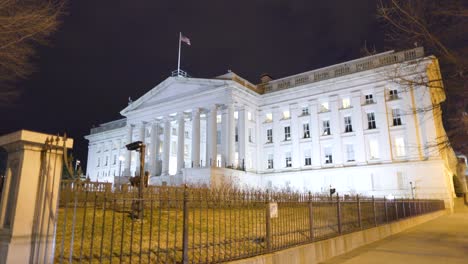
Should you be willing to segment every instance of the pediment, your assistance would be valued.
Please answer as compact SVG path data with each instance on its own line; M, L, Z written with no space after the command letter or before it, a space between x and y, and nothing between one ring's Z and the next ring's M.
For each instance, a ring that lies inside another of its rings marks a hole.
M201 79L190 78L174 77L169 77L138 99L130 104L124 109L120 113L125 116L127 113L156 105L163 102L167 102L175 99L195 94L214 88L214 87L227 82L223 80Z

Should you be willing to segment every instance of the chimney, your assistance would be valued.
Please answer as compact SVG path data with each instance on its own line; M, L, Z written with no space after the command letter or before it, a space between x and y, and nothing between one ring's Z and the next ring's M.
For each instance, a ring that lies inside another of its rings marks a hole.
M268 82L273 80L273 78L267 73L265 73L260 76L261 84L265 84L268 83Z

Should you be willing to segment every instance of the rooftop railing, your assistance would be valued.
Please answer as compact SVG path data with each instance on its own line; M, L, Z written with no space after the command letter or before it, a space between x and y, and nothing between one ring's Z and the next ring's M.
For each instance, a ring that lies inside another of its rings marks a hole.
M418 47L413 49L399 52L387 52L339 64L328 67L315 70L291 76L276 80L271 81L264 85L265 93L273 92L290 88L306 84L325 80L350 74L364 71L402 62L413 60L424 56L424 51L423 47Z
M119 128L126 126L126 119L122 119L118 120L110 122L103 124L102 123L99 127L91 128L91 134L101 133L102 132L111 130Z

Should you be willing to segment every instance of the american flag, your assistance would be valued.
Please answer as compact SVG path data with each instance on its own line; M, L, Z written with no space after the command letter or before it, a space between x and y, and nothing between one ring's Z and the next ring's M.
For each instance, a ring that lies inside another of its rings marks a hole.
M181 41L185 43L190 46L191 45L190 40L189 38L181 34L180 38L180 42Z

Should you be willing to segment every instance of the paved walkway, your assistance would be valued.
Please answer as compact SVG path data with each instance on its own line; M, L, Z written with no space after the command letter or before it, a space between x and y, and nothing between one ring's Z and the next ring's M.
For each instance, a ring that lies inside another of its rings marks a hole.
M407 263L416 264L420 263L429 264L437 264L441 263L446 264L459 263L468 264L468 207L464 206L462 199L456 199L455 214L445 215L385 239L354 250L348 253L336 257L321 263L326 264L364 264L368 263L377 264L384 264Z

